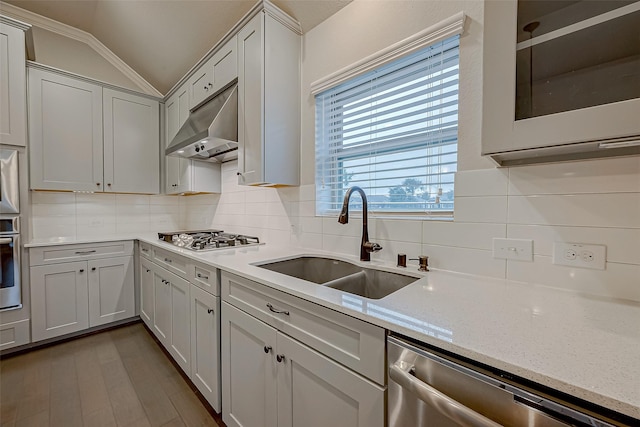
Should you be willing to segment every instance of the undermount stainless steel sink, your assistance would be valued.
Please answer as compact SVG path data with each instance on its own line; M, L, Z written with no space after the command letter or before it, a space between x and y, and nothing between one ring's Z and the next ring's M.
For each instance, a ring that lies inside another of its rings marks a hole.
M344 261L323 257L304 256L287 260L268 262L257 266L279 273L311 282L349 293L372 299L380 299L412 283L420 278L403 274L362 267Z

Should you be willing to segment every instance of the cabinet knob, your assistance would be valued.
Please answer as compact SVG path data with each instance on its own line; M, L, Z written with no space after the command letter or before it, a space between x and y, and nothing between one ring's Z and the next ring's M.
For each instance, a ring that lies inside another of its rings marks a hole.
M92 267L91 270L92 271L96 271L96 267Z
M146 271L148 274L151 270L150 269L146 269Z
M281 354L278 354L276 357L278 363L280 363L284 361L285 359L285 355Z
M214 312L214 310L212 309L207 309L207 313L209 314L213 314Z
M264 346L264 351L265 353L269 353L272 349L272 347L270 346Z
M82 273L84 272L84 269L80 269L79 272Z
M102 184L98 182L98 183L95 184L98 186L100 186Z
M112 184L110 183L106 184L110 187Z

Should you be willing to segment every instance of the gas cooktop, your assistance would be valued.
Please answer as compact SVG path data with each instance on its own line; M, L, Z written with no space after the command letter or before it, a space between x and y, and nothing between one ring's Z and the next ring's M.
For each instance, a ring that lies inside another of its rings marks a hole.
M229 248L241 246L251 246L260 244L258 237L249 236L240 234L225 233L223 230L216 230L210 229L208 230L181 231L162 233L158 233L159 239L173 244L177 246L196 251L205 251Z

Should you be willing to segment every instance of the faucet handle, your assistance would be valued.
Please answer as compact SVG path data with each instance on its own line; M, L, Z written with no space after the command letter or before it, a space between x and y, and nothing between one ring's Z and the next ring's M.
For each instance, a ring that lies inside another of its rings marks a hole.
M371 242L365 242L363 246L364 246L365 250L370 253L379 251L383 249L379 244Z

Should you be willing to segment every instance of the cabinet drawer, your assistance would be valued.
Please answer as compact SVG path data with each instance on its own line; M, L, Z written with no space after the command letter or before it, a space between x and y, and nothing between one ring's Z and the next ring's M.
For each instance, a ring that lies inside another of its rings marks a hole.
M126 256L133 255L133 241L119 241L115 242L111 242L84 244L64 245L44 247L30 248L30 266L42 265L73 261L116 256Z
M220 294L219 270L208 265L191 261L188 266L188 278L189 282L214 295L219 296Z
M174 273L183 278L187 278L187 259L183 257L162 249L153 246L153 261L162 266L168 270Z
M152 259L152 247L150 244L143 242L139 242L140 254L142 256L148 259Z
M238 276L222 271L221 276L222 299L310 346L342 364L380 384L385 385L385 333L384 329L346 315Z

